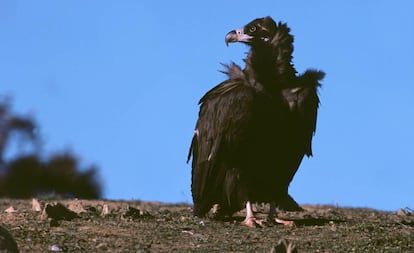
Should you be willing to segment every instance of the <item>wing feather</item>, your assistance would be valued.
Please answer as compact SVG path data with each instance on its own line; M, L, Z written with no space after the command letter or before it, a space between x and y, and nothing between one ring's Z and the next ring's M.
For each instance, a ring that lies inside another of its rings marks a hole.
M249 125L252 119L252 103L254 103L255 91L244 83L241 79L232 80L230 79L222 83L211 90L200 100L201 104L199 115L188 158L192 157L192 189L194 201L209 201L214 204L220 202L219 200L222 196L223 181L225 180L227 171L236 166L243 151L239 147L244 147L243 143L248 135Z
M320 85L319 81L326 75L322 71L308 70L298 78L298 85L295 87L283 90L283 94L289 105L291 112L291 117L293 129L295 129L294 134L297 141L296 146L301 149L302 155L312 156L312 148L311 146L312 138L316 130L317 117L317 113L319 105L319 99L317 90Z

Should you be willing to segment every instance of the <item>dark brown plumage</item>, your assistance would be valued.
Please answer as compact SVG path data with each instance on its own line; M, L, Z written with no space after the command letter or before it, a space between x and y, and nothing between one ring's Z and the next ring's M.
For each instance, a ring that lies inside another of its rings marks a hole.
M19 253L18 247L16 242L15 240L8 230L2 226L0 226L0 252L3 253Z
M225 65L228 79L207 92L200 100L199 116L191 145L188 159L192 158L192 190L195 216L204 216L215 203L220 205L222 214L230 215L246 206L250 210L250 203L255 202L271 203L273 207L288 196L288 187L301 162L304 155L312 156L311 142L316 126L317 110L319 102L317 91L324 73L320 71L309 70L298 76L292 63L293 37L285 23L275 23L272 18L266 17L254 20L241 29L231 31L226 36L226 42L242 42L251 47L245 62L244 70L235 64Z

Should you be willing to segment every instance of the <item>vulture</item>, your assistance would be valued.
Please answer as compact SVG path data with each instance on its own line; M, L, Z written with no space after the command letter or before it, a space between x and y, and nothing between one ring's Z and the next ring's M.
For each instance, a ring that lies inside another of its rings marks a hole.
M188 156L188 163L192 158L192 177L191 187L194 206L194 215L200 217L205 216L213 206L218 205L220 215L230 216L246 207L245 225L252 227L262 225L261 220L257 219L252 209L254 203L270 203L269 219L287 224L276 218L276 207L284 199L288 198L288 187L300 165L304 155L312 156L311 142L316 128L317 112L319 104L318 91L325 72L310 69L299 75L292 64L293 38L286 23L276 22L269 16L255 19L242 28L230 31L225 37L225 44L239 42L246 44L249 48L244 69L234 63L225 66L224 72L228 78L207 92L199 101L199 113Z

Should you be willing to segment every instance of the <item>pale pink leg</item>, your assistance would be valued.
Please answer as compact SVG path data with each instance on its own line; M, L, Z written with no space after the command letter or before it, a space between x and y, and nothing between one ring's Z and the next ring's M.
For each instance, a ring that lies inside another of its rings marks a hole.
M247 201L246 206L246 217L244 221L243 220L243 224L247 226L252 228L261 227L263 226L261 220L257 220L254 215L253 208L252 210L252 205L250 201Z

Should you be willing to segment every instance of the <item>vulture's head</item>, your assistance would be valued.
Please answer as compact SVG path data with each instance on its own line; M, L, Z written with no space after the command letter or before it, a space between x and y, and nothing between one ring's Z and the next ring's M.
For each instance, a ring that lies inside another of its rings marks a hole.
M255 19L243 27L239 29L233 30L228 33L225 38L226 46L229 43L238 42L242 42L247 44L251 46L267 44L271 43L272 38L274 37L277 29L277 26L275 22L271 17L267 16L267 17Z

